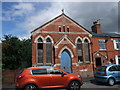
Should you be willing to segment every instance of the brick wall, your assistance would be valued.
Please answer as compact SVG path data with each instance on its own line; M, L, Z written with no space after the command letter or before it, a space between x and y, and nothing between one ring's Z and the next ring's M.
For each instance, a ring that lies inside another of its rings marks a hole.
M52 44L53 52L54 52L52 56L52 65L56 64L58 65L59 63L59 66L56 66L60 68L60 55L59 55L62 50L65 46L70 49L70 50L73 54L73 57L71 58L72 62L73 63L77 65L72 65L72 71L75 72L77 71L86 69L87 70L92 71L95 66L96 68L95 62L96 58L101 58L102 65L108 64L106 63L110 61L110 59L115 59L115 55L120 55L120 50L118 51L114 49L114 47L113 40L116 39L120 39L120 38L106 38L92 37L92 34L87 30L80 25L79 25L73 20L67 16L63 14L62 14L49 22L38 28L32 32L32 64L33 66L37 66L37 43L35 43L35 40L40 37L41 39L42 37L44 48L43 54L44 56L43 61L44 63L42 64L46 65L46 52L45 45L47 36L50 36L54 42ZM82 47L83 63L81 64L78 63L78 55L76 42L79 37L82 42ZM89 42L90 48L89 46L90 56L90 61L88 64L86 61L85 49L84 44L85 39L87 39ZM99 42L98 44L99 39L105 40L106 44L106 50L99 50ZM100 25L98 22L97 27L98 31L95 33L101 33L100 29ZM62 39L65 37L65 34L70 41L69 43L65 38L63 42ZM69 31L68 31L67 27L68 28L69 26ZM59 27L61 28L59 31ZM55 47L56 45L57 47L57 48ZM64 29L65 26L65 31ZM75 45L75 49L74 47Z
M101 60L103 66L104 65L110 62L111 58L112 60L113 58L114 62L111 64L115 64L115 56L118 55L120 55L119 51L120 51L120 50L116 50L115 51L114 44L113 40L120 40L120 38L112 38L108 39L104 38L92 38L92 44L93 42L92 47L93 58L94 64L94 68L95 66L96 68L95 63L96 65L95 58L99 58L100 56ZM106 50L100 50L99 41L100 40L105 40L105 42Z

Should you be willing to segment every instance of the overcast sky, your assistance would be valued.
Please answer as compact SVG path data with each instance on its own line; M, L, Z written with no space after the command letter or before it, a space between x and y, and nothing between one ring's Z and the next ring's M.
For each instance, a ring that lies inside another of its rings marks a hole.
M102 32L108 33L107 32L111 33L118 32L118 3L116 2L30 2L27 3L23 2L2 2L2 36L6 34L12 34L13 36L17 36L21 38L30 37L30 32L52 19L61 14L62 13L61 11L63 8L66 15L67 15L74 20L87 29L91 31L91 27L94 20L100 19L102 30Z

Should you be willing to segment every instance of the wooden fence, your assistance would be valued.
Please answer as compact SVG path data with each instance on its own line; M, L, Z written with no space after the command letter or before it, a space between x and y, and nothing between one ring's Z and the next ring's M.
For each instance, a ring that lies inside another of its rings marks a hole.
M6 70L2 72L2 84L15 84L16 80L16 78L20 70Z

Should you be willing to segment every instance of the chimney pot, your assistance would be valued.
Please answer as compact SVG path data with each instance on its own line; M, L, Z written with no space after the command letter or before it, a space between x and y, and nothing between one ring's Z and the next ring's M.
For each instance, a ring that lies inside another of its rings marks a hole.
M99 18L98 20L97 20L93 22L93 26L90 28L92 28L92 32L97 33L101 33L100 20Z

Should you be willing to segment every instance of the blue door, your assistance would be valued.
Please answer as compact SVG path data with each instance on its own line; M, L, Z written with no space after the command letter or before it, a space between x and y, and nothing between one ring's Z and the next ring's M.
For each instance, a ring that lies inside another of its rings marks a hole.
M71 58L70 54L68 50L64 50L61 55L61 69L66 72L71 73L72 72L71 69Z

